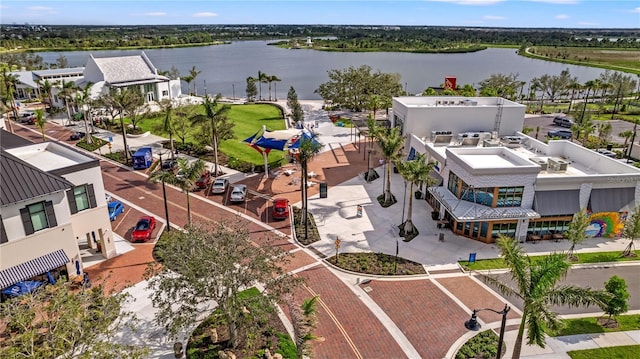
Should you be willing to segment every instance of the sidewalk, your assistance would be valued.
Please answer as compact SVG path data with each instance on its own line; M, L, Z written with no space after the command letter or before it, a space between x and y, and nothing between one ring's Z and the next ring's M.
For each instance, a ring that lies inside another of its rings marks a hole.
M571 358L567 353L569 351L631 345L640 345L640 330L631 331L606 333L584 334L555 337L546 337L546 346L544 349L537 346L522 345L521 358L542 359L548 359ZM507 358L511 357L513 346L518 331L505 332L505 342L507 345L507 351L504 357Z

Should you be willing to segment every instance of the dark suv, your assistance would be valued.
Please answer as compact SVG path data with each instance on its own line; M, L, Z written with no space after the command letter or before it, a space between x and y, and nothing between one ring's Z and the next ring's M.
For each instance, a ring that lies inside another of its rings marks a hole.
M563 127L570 128L574 125L574 121L571 118L562 116L557 116L553 119L553 123L558 126Z
M549 138L554 138L567 139L571 139L572 137L572 131L568 130L555 130L553 131L549 131L547 135L548 135Z

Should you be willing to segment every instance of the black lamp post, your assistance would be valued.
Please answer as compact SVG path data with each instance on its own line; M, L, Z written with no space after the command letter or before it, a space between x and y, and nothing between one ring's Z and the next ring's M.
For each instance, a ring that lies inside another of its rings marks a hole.
M466 321L464 325L469 330L478 331L481 327L480 323L478 323L476 313L478 312L487 310L502 315L502 319L496 358L500 359L502 352L502 348L506 323L506 319L507 315L511 308L506 304L502 311L498 311L488 308L478 309L474 309L472 314L470 320Z

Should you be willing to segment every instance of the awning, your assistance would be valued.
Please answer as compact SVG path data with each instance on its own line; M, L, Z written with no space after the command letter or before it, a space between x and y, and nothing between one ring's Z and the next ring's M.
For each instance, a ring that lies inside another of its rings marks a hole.
M430 173L430 176L435 182L434 186L442 186L443 182L443 178L442 177L436 170L432 170Z
M579 189L574 190L544 191L535 191L534 208L541 216L560 215L572 215L580 211L579 196Z
M504 207L494 208L459 199L445 187L430 187L429 190L433 195L458 222L479 222L500 221L518 219L533 219L541 217L538 213L532 209L520 207Z
M634 208L635 194L635 187L628 187L626 188L593 189L591 192L590 207L591 211L595 213L600 212L629 212Z
M0 288L6 288L14 284L25 280L44 273L53 269L57 268L70 262L64 250L57 250L57 251L35 258L23 263L0 271Z

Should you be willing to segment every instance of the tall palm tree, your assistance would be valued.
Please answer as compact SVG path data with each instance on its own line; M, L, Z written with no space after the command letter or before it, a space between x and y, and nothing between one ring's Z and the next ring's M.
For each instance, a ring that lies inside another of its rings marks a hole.
M72 100L72 96L78 89L73 81L68 81L62 80L59 96L63 98L67 112L67 117L70 121L71 115L69 104Z
M267 74L260 71L258 71L258 77L255 79L258 81L259 85L259 100L261 101L263 100L262 96L261 87L262 83L266 83L268 78L268 76Z
M197 85L196 80L197 76L203 71L198 71L196 70L196 66L193 66L191 70L189 71L190 75L189 76L194 83L194 89L193 87L194 93L194 95L197 96Z
M167 231L170 231L170 225L168 212L166 190L165 184L175 185L178 186L180 181L179 177L172 171L162 169L162 163L155 163L156 169L152 168L150 170L152 174L150 175L149 180L154 183L162 183L163 197L166 219Z
M186 158L177 158L177 166L179 175L176 175L175 184L186 193L187 207L188 225L191 225L190 194L189 193L193 188L196 181L202 174L206 168L205 162L199 159L191 162Z
M589 99L589 94L591 90L597 88L597 84L595 80L591 80L586 82L583 86L586 90L584 102L584 106L583 106L579 120L579 122L583 122L584 120L586 108L587 108Z
M622 238L628 238L630 241L628 245L623 252L623 256L629 257L630 256L637 256L631 251L635 248L634 245L634 240L640 238L640 211L636 208L635 212L628 217L625 223L622 233Z
M273 100L272 99L271 94L271 83L274 82L278 82L282 80L275 75L271 75L273 76L268 76L267 79L269 86L269 101ZM276 99L277 101L277 95L275 95Z
M308 163L320 152L322 145L317 139L317 135L312 132L307 136L303 136L298 140L299 142L298 153L302 171L301 175L302 181L301 180L302 192L302 221L305 227L304 238L308 239Z
M625 139L624 140L623 149L624 149L623 153L626 153L627 148L629 140L633 135L633 131L629 130L627 130L622 132L621 132L617 135Z
M582 306L596 304L602 304L606 299L606 292L569 285L557 285L558 281L565 276L571 266L565 253L553 253L548 255L540 261L532 261L516 240L500 235L496 243L509 270L512 282L507 282L488 274L477 274L484 282L495 287L505 296L514 296L520 298L523 302L521 323L517 335L512 358L516 359L520 358L525 328L527 332L527 341L528 345L535 344L544 348L545 344L544 328L558 329L560 322L556 314L550 310L550 306L557 305Z
M109 93L101 96L101 101L107 106L114 109L117 115L119 116L123 141L125 157L125 163L128 163L130 156L129 149L127 143L126 128L124 122L124 114L128 111L135 110L135 106L140 103L141 94L128 88L122 89L110 87Z
M218 102L221 98L221 94L217 94L215 98L212 101L209 96L205 96L203 104L205 111L204 115L200 114L196 115L191 118L192 123L202 126L208 126L211 133L211 145L213 146L214 156L214 176L218 176L219 172L218 167L219 162L218 157L218 148L219 142L233 137L233 123L227 122L227 113L230 108L228 105L219 105Z
M43 142L46 141L45 133L44 130L46 123L46 119L44 115L44 110L40 109L36 109L34 115L35 113L35 125L39 128L40 128L43 140Z
M82 112L85 129L85 140L87 144L92 144L92 137L89 128L88 124L90 111L89 108L91 106L90 89L93 84L92 82L87 82L81 92L76 95L76 100L78 103L79 107Z
M398 127L393 127L393 128L381 130L376 137L386 164L387 175L386 178L386 183L383 195L383 206L389 206L395 203L396 201L391 191L391 168L390 163L398 158L404 145L404 137L402 136Z
M181 78L181 79L187 83L187 92L189 92L190 88L190 83L195 79L191 76L188 75Z
M169 99L163 99L160 103L160 105L165 114L162 125L163 130L169 134L169 138L171 149L171 158L174 158L175 148L174 150L173 133L172 119L173 111L173 102Z
M409 206L407 212L407 217L405 222L399 225L400 232L400 236L405 238L404 241L409 241L419 234L418 230L414 225L412 221L413 190L415 185L421 185L429 180L431 171L433 170L434 164L432 163L427 163L425 154L420 153L416 155L413 160L405 161L397 161L396 164L400 173L404 179L410 183L410 189L408 194L409 198ZM426 186L429 187L430 183Z
M571 91L571 95L569 103L569 106L567 110L567 113L570 113L572 105L576 92L581 90L582 89L582 85L578 82L576 81L574 81L570 83L568 87Z

